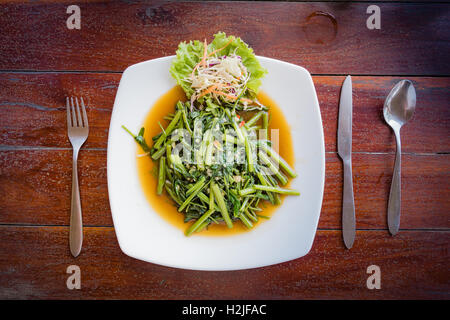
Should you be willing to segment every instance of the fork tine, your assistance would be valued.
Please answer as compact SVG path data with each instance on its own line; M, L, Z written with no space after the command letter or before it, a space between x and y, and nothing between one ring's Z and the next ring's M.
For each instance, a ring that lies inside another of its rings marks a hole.
M83 114L83 118L84 126L87 127L88 127L88 120L86 112L86 110L83 98L81 96L80 100L81 98L81 105Z
M79 105L78 98L76 97L75 96L76 108L78 120L78 125L79 127L83 127L82 119Z
M71 114L69 101L69 97L66 97L66 101L67 115L67 126L70 127L72 126L71 118Z
M73 127L77 127L78 126L76 117L76 113L75 111L73 97L71 97L71 102L72 118L72 123Z

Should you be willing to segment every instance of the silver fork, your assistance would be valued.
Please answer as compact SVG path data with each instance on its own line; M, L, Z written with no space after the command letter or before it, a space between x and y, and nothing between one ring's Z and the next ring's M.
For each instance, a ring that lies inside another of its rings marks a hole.
M72 182L71 212L70 225L70 233L69 238L70 246L70 250L73 256L77 257L81 251L83 238L82 221L82 213L79 189L77 168L78 152L88 137L89 129L87 116L83 99L81 98L81 112L77 97L73 98L66 97L68 136L73 148L73 159Z

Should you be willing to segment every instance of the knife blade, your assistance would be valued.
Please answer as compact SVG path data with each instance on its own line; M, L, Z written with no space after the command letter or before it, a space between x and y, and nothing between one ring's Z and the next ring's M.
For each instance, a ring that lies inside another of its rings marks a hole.
M338 132L338 153L343 162L344 174L342 213L342 221L343 237L345 245L349 250L353 245L355 237L355 209L352 176L352 164L351 160L352 146L352 80L349 74L342 85L341 92L339 109Z

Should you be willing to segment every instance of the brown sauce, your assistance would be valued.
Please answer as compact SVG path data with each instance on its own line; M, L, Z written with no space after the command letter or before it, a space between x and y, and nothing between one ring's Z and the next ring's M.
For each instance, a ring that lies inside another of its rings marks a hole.
M159 163L147 156L137 157L138 175L146 197L151 205L158 214L169 223L183 231L187 229L191 223L183 223L184 215L178 211L172 200L165 192L159 196L156 194L157 182L156 170ZM145 138L151 147L152 137L161 131L158 120L165 128L169 122L162 118L169 113L174 113L176 102L180 100L186 101L186 97L181 87L176 86L160 97L151 108L143 123L145 130ZM258 97L259 101L270 108L269 113L269 129L279 129L279 153L292 167L294 163L294 158L292 140L289 126L281 110L271 98L263 92L259 92ZM247 229L242 223L238 222L234 223L232 229L227 228L225 224L212 224L206 229L195 235L210 236L217 236L230 235L242 232L250 231L266 220L261 217L252 229ZM273 205L266 201L262 201L261 207L264 210L259 213L270 217L279 206ZM142 149L138 148L137 155L143 154Z

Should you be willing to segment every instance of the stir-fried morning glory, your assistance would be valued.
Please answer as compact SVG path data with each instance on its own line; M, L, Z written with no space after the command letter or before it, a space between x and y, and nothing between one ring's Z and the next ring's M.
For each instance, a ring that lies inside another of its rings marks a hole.
M167 127L157 123L161 128L161 132L152 138L151 144L144 139L144 127L136 135L125 129L151 158L158 163L158 180L156 193L160 195L165 191L184 218L184 222L192 222L185 232L186 236L202 231L211 224L223 223L230 229L236 223L241 223L250 229L261 218L267 218L260 214L262 202L267 201L275 205L280 203L280 195L299 195L299 191L283 188L288 182L288 177L293 178L297 176L294 170L272 147L267 137L269 122L269 108L261 104L256 98L257 91L266 72L261 66L250 48L239 38L218 33L211 43L196 41L180 43L176 57L172 64L170 71L186 94L188 101L179 101L175 106L168 106Z

